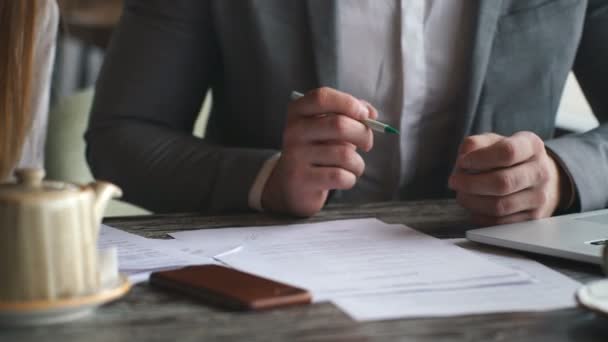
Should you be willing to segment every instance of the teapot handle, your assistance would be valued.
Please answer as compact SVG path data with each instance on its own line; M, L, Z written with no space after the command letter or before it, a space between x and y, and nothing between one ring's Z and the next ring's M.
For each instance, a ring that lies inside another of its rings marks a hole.
M98 231L102 221L104 212L107 205L112 198L117 198L122 196L122 192L120 188L113 184L108 182L102 181L97 181L90 184L95 193L95 198L93 204L93 220L94 226L96 230L94 236L98 236Z

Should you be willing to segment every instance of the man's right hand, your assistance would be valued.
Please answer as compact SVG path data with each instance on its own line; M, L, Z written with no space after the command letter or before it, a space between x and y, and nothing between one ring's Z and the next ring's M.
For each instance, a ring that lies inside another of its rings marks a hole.
M302 97L289 103L286 125L283 136L282 153L266 183L262 195L262 205L265 210L307 217L316 214L323 206L327 198L329 190L338 189L351 189L363 173L365 165L363 159L356 151L357 147L367 152L373 147L373 135L370 129L359 121L366 118L377 119L377 113L371 105L348 94L329 88L320 88L309 92Z

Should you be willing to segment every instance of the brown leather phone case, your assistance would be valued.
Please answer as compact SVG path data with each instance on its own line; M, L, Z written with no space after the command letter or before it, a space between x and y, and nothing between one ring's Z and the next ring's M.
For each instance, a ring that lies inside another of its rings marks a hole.
M197 265L174 270L154 272L150 277L151 285L193 296L211 305L234 310L260 310L300 304L307 304L311 302L311 296L309 292L303 289L292 286L230 268L217 265Z

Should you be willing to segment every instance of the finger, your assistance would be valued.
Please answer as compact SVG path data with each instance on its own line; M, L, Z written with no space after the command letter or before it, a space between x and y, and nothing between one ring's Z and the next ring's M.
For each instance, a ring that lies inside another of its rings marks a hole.
M504 137L494 133L487 133L483 134L465 137L459 147L458 155L466 154L472 151L482 148L487 147L495 143L504 138Z
M530 132L519 132L510 137L504 138L489 146L472 151L460 157L457 165L462 168L476 170L487 170L495 168L506 167L512 166L523 162L540 153L544 153L544 144L538 136Z
M375 120L378 118L378 113L376 109L368 102L364 100L359 100L366 105L369 111L369 118Z
M335 167L344 169L359 177L364 173L365 165L363 158L354 150L345 145L314 145L308 151L310 164L319 167Z
M328 115L321 117L307 117L293 123L287 130L284 138L287 145L327 142L332 141L332 142L349 143L365 151L369 151L373 145L373 133L369 128L360 122L344 115Z
M501 217L497 217L481 215L472 215L471 219L474 224L481 226L490 226L506 224L526 221L538 219L542 218L543 216L539 214L539 211L534 210L532 211L526 211L506 216Z
M538 208L544 207L548 200L548 194L540 187L536 188L528 189L506 196L492 196L474 195L463 193L458 193L456 199L461 206L475 214L486 216L499 217L508 216L520 212L534 210Z
M369 119L370 113L369 107L356 98L346 93L327 87L323 87L311 91L306 94L297 100L291 101L288 107L288 113L289 117L314 116L321 114L336 113L345 115L357 120Z
M477 195L502 196L512 194L527 188L547 183L549 176L549 171L547 167L537 159L508 168L498 169L486 172L482 172L473 174L462 171L457 171L449 177L449 183L450 188L458 192Z
M357 176L351 172L341 168L333 167L311 167L307 173L307 176L304 183L307 184L313 189L324 190L331 190L335 189L340 190L344 190L351 189L356 184Z

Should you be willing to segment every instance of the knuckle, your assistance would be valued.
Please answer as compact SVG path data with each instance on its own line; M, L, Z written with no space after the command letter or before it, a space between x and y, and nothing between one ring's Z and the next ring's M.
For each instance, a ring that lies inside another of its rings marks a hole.
M516 147L514 142L510 140L505 139L503 143L502 152L504 160L508 162L508 163L512 163L516 162Z
M499 198L494 201L493 210L494 210L493 214L497 216L505 216L511 213L512 208L513 206L511 202L507 199L503 198Z
M535 135L534 136L533 141L533 145L535 149L535 151L545 151L545 145L543 140L539 137Z
M515 183L512 176L508 173L506 172L502 172L497 175L496 182L497 191L501 194L507 194L511 192L514 187Z
M536 195L536 203L541 207L545 205L549 202L549 196L547 192L545 191L538 191Z
M538 152L544 150L545 146L543 141L539 136L532 132L526 131L524 132L523 132L527 138L533 149L533 151Z
M548 182L550 177L550 173L549 169L546 164L547 163L539 163L538 167L537 168L537 179L539 183L544 184Z
M341 138L345 136L347 134L349 123L347 118L342 115L334 115L330 116L330 123L334 132Z
M545 146L543 140L536 134L530 131L521 131L514 135L524 142L529 145L535 155L545 150Z
M501 135L496 133L490 132L488 133L482 134L491 140L500 140L504 138L505 137Z

